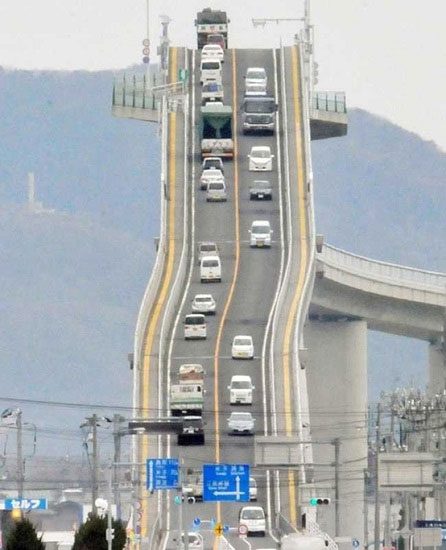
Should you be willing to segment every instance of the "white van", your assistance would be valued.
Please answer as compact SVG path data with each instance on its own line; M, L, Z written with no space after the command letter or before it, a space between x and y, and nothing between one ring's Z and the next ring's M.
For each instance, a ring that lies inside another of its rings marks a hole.
M247 375L234 375L231 379L228 389L230 392L230 404L235 405L239 404L252 405L253 399L253 391L255 388L252 383L251 377Z
M213 59L209 60L202 60L200 64L200 83L204 84L210 82L216 82L221 85L222 81L222 76L221 71L222 67L221 62L217 59Z
M187 341L187 339L206 339L207 335L205 316L202 314L190 314L186 315L184 323L184 337Z
M213 282L211 281L221 282L221 262L219 256L205 256L200 263L200 281L203 282Z
M247 535L255 533L265 537L266 527L266 518L264 510L261 506L246 506L241 509L239 515L239 524L247 527L248 531Z

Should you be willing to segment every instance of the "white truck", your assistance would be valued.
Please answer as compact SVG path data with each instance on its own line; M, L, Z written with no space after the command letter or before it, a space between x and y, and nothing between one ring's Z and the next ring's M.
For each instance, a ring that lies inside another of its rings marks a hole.
M175 384L171 386L170 395L170 411L173 416L190 415L194 415L201 416L203 408L204 396L203 384L195 384L181 383L179 384Z

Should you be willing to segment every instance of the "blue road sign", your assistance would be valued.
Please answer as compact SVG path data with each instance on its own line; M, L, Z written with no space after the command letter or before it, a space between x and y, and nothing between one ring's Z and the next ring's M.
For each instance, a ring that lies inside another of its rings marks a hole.
M29 499L21 498L23 499L15 498L7 498L9 499L4 499L3 504L0 508L6 510L23 510L27 511L34 510L47 510L48 506L48 502L46 498L36 499Z
M201 523L201 518L197 517L195 517L193 521L193 525L196 527L200 527Z
M203 467L203 501L241 501L245 502L249 501L249 486L250 466L246 464L205 464Z
M177 489L179 485L179 463L178 459L166 458L155 458L153 459L147 459L146 465L147 469L147 479L146 486L150 491L157 490Z
M358 548L360 545L360 543L358 539L354 538L352 540L352 544L353 548Z

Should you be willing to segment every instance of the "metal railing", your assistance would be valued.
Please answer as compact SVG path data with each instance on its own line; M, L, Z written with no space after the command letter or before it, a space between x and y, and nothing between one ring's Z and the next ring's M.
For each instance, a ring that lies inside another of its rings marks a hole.
M312 109L317 110L328 111L326 112L347 113L346 103L345 92L314 92L312 99Z
M351 253L327 244L324 244L320 257L324 264L370 280L421 291L427 291L436 294L444 295L446 300L446 274L444 273L423 270L372 259Z
M326 542L328 550L338 550L338 546L336 542L326 533L322 530L317 522L311 518L307 518L306 523L306 530L308 534L323 537Z
M112 97L112 106L129 107L156 110L159 99L162 94L158 92L163 86L163 73L156 71L148 76L139 74L118 76L114 78Z

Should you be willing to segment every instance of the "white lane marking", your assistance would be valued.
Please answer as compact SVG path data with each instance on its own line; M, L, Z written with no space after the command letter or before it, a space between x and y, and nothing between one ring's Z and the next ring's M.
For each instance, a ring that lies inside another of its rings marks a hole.
M267 422L266 393L266 345L277 303L283 281L283 275L285 248L284 239L283 201L282 188L282 172L281 149L280 126L280 119L277 115L276 120L276 140L278 171L279 204L280 220L280 240L281 254L279 274L273 303L268 318L262 350L262 380L264 399L264 436L268 435ZM268 524L268 530L272 538L277 542L279 542L273 533L271 519L271 495L270 472L268 469L266 475L267 502ZM271 360L269 366L272 391L271 396L271 412L273 419L276 423L276 432L277 430L275 389L274 375ZM274 86L275 102L278 103L277 61L275 48L272 51L274 70ZM271 334L271 344L273 336Z
M176 316L169 345L167 363L167 410L169 410L170 402L170 385L171 365L172 351L179 320L189 289L194 264L195 236L195 228L194 187L190 185L191 191L191 261L186 285L183 294L180 306ZM184 118L185 122L184 129L185 146L184 163L184 203L187 213L187 206L188 180L187 176L188 170L188 156L187 147L189 136L189 97L185 104L185 114ZM195 118L195 56L193 52L192 57L192 78L191 82L192 88L192 97L191 102L192 106L191 113L191 127L194 128ZM168 491L167 500L167 522L168 530L170 530L170 491ZM185 242L188 229L188 222L187 215L184 216L183 237L183 242ZM167 456L171 457L171 438L169 434L167 438ZM195 130L192 133L192 158L194 158L195 150ZM192 162L192 182L195 174L195 167ZM185 59L187 64L187 50L185 47ZM185 252L185 245L181 254Z

